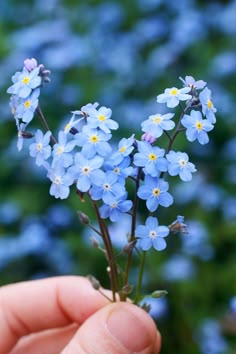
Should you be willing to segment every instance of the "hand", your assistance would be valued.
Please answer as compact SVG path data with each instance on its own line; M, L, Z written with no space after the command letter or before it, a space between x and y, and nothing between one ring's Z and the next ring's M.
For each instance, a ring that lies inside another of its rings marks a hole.
M97 291L93 289L89 281L84 277L60 277L26 282L0 287L0 354L85 354L117 354L140 353L145 354L158 353L160 349L160 336L152 319L141 309L129 303L111 303Z

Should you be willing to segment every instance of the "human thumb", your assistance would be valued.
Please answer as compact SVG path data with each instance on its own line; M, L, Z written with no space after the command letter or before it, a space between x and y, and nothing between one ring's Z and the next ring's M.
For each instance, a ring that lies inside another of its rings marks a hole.
M160 335L156 328L155 324L148 314L137 306L129 303L124 303L120 302L107 305L95 313L83 323L73 338L61 354L129 354L133 353L140 354L155 354L159 353L160 347Z

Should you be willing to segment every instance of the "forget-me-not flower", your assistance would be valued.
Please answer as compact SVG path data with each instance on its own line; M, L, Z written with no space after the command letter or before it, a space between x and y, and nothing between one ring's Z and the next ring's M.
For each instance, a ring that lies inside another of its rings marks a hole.
M29 96L33 89L41 85L41 78L39 75L40 68L36 67L35 69L30 72L25 68L24 67L22 72L18 72L12 77L13 83L13 85L8 88L7 93L17 95L22 98L25 98Z
M192 173L197 171L196 170L195 166L193 163L189 162L189 158L186 152L180 152L170 151L166 156L166 157L169 162L168 169L168 173L172 176L180 175L181 180L186 181L190 181L192 178Z
M215 112L217 111L213 104L211 94L211 89L210 91L207 87L199 94L199 98L202 105L202 110L203 114L204 114L209 122L213 124L216 122Z
M136 237L138 237L138 244L143 251L147 251L152 247L159 251L164 250L166 247L166 242L164 239L164 237L168 236L169 232L169 228L166 226L159 226L157 218L151 216L147 218L145 225L138 225L135 232Z
M38 88L34 90L33 90L31 94L26 98L21 100L18 105L16 109L16 115L17 117L22 119L23 122L28 123L33 119L34 113L38 105L38 98L40 93L40 89Z
M107 141L111 139L112 134L108 134L101 130L93 128L91 128L87 125L85 125L80 133L77 133L74 138L76 141L77 145L82 147L82 153L89 158L92 158L96 153L104 157L108 155L112 152L112 148L111 147Z
M125 158L126 157L130 155L134 148L133 143L134 145L134 133L131 137L127 138L122 138L119 143L118 146L118 150L115 152L113 154L111 158L112 162L117 165L121 163Z
M78 190L82 192L86 192L90 189L91 185L95 180L97 184L100 180L102 182L104 177L104 173L103 171L99 169L102 165L104 161L103 157L97 156L93 157L92 159L88 159L81 153L76 153L75 156L74 161L74 165L73 165L68 168L68 173L69 173L73 176L76 181L76 185Z
M52 155L53 155L52 168L59 160L61 164L64 168L71 166L73 162L73 156L71 153L75 146L75 141L73 140L67 142L68 136L64 131L60 131L58 135L58 142L53 146L53 150Z
M50 168L47 175L52 182L49 193L56 198L65 199L69 196L70 190L69 186L70 186L74 183L74 179L72 175L72 174L67 173L64 167L59 163L53 168Z
M144 171L145 174L149 174L153 177L157 177L160 173L160 172L164 172L168 170L167 169L168 164L167 160L163 157L165 153L165 150L158 147L154 147L149 143L145 141L141 142L137 142L138 146L138 152L134 156L134 164L139 167L144 167L143 171Z
M108 204L113 202L114 198L114 196L122 195L125 193L125 189L124 185L117 182L118 176L114 174L111 172L106 172L101 180L97 181L95 180L93 185L90 190L90 194L93 200L98 200L102 199L104 203Z
M197 80L197 81L191 76L185 76L185 79L184 79L180 77L180 80L183 82L184 86L190 87L192 89L198 89L196 90L203 89L206 85L207 83L205 81L201 80Z
M106 133L110 133L111 130L115 130L118 129L118 123L115 121L111 119L112 111L110 108L105 107L101 107L98 109L92 108L88 110L88 114L89 114L87 119L88 125L92 128L99 128L105 132Z
M109 203L107 204L103 204L99 209L101 217L105 219L109 217L111 221L116 222L120 220L121 214L128 212L132 207L133 204L131 200L127 200L127 193L125 193L119 196L114 196L114 198L111 198Z
M128 156L124 158L124 159L121 163L117 164L115 164L110 160L104 162L104 166L103 166L106 171L109 171L117 176L118 180L116 180L120 183L125 184L125 179L133 174L134 169L130 164L131 161L129 156Z
M169 207L173 202L173 197L167 192L169 187L169 183L161 179L147 175L146 174L144 181L144 185L140 186L137 193L139 198L146 200L146 205L149 211L154 212L157 208L160 205L165 207Z
M180 89L179 89L175 87L171 87L173 88L169 88L165 89L164 93L157 96L157 102L160 103L167 103L167 107L172 108L176 107L179 103L181 101L185 101L190 99L193 97L187 93L191 91L190 87L184 87Z
M36 132L35 137L35 143L32 143L29 147L30 152L30 156L35 157L36 159L36 165L41 166L45 160L47 160L51 155L51 146L49 145L50 141L51 133L50 131L47 131L44 135L42 131L38 129Z
M163 115L158 113L154 115L150 115L148 119L142 122L141 126L143 132L150 132L153 137L157 138L161 136L163 132L163 130L170 130L174 128L175 124L173 120L171 120L175 114L169 113Z
M192 110L190 114L191 115L184 115L184 116L181 121L182 125L186 128L186 133L187 139L191 142L195 141L197 139L199 143L203 145L209 142L209 138L207 132L211 131L214 127L207 119L203 119L202 116L201 112L199 111Z

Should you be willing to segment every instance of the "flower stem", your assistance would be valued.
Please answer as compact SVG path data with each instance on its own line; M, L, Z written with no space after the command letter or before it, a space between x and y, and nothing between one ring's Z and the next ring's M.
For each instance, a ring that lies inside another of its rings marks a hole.
M141 255L140 265L138 279L136 290L136 296L135 294L134 304L137 304L139 302L141 295L141 291L142 283L144 268L146 253L146 251L143 251Z
M39 105L38 106L36 110L37 114L38 114L41 121L46 131L50 131L49 127L42 111ZM56 144L57 142L57 141L53 135L51 133L50 139L53 144Z

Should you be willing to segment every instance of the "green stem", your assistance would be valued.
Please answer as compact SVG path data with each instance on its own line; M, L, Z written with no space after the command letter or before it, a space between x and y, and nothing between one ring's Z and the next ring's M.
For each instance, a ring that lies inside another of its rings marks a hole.
M146 253L146 251L143 251L141 255L140 265L138 279L136 290L136 294L135 296L134 303L136 304L138 303L141 296L141 291L142 283L144 268Z

